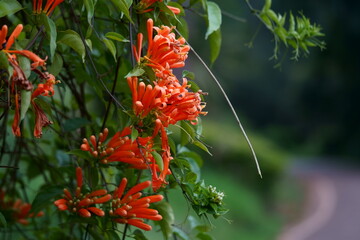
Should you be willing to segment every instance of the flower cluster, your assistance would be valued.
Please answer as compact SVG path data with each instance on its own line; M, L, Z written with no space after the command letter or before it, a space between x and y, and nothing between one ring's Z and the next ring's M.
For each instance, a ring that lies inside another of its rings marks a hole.
M27 225L30 223L29 222L28 218L39 217L43 216L45 214L41 211L36 214L32 213L30 213L32 207L31 204L23 202L20 198L14 201L13 200L9 200L5 201L5 191L1 190L0 191L0 212L4 214L8 223L13 221L19 223L23 225Z
M147 219L155 221L158 221L162 219L162 216L158 214L157 210L149 209L150 203L158 202L163 199L163 195L155 195L143 197L141 198L142 194L140 191L147 188L151 185L151 181L146 181L138 184L133 187L125 194L124 193L127 183L127 179L123 178L118 188L114 191L113 195L113 199L111 205L110 215L114 217L113 221L120 223L132 225L147 231L151 230L152 228L149 224L144 223L142 219Z
M162 219L162 216L158 214L158 210L149 209L150 203L158 202L163 199L163 195L155 195L142 197L141 191L150 186L151 182L147 181L137 184L131 188L125 193L127 183L127 179L123 178L120 183L118 188L115 189L112 195L107 194L107 190L103 189L93 191L89 193L83 193L82 189L83 185L83 176L81 167L77 167L76 170L77 186L74 194L71 194L69 190L65 188L63 198L59 199L54 202L58 209L62 211L68 210L82 217L89 218L94 214L101 217L105 216L104 205L112 199L109 214L114 222L132 225L147 231L151 230L151 226L145 223L143 219L158 221ZM96 207L95 204L102 204L102 207Z
M58 5L64 1L65 0L47 0L44 8L42 8L43 6L43 0L33 0L33 11L35 14L39 14L42 12L43 12L48 16L53 12L57 5Z
M77 187L73 196L68 189L64 188L64 198L55 201L54 203L58 208L59 210L63 211L68 210L78 214L79 216L84 217L91 217L91 213L92 213L98 216L103 216L105 215L104 211L94 206L95 204L99 204L107 202L111 199L111 195L104 189L97 190L86 194L82 193L83 179L82 170L80 167L76 167Z
M16 39L22 31L24 25L18 24L7 40L6 38L8 31L7 25L3 25L0 31L0 52L6 55L7 59L13 70L13 74L10 78L9 91L13 101L12 102L15 106L14 120L12 126L13 133L17 136L21 136L20 123L20 109L21 101L25 101L25 99L21 99L21 91L32 91L31 98L31 104L33 107L35 114L35 121L34 136L38 138L42 136L42 128L52 123L47 117L44 112L34 99L39 96L52 96L54 92L53 86L58 82L53 75L45 71L46 59L43 59L34 53L28 50L23 50L11 49ZM31 71L38 75L38 76L44 83L39 83L35 89L35 91L32 83L28 80L17 59L19 55L28 58L31 62Z

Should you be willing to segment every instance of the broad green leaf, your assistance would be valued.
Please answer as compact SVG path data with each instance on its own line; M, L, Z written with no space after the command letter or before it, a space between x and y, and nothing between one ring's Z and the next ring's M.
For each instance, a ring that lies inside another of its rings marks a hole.
M206 40L213 32L218 30L220 28L222 21L221 9L219 7L215 2L208 1L207 4L207 10L208 28L205 37Z
M208 149L202 142L198 141L194 141L193 144L206 152L210 155L212 156L212 155Z
M189 79L187 80L191 79L189 80L194 80L195 78L195 74L192 72L185 70L182 72L182 77L185 78Z
M163 170L163 160L160 154L155 151L152 151L151 153L154 158L156 162L156 163L161 171Z
M3 226L6 230L7 226L7 222L3 214L0 212L0 226Z
M62 43L70 47L74 50L81 56L83 61L84 61L85 57L85 47L83 42L79 34L76 32L72 30L66 30L61 37L58 42L61 43Z
M138 230L136 230L132 233L135 235L134 238L136 240L148 240L145 235L141 231L137 229Z
M105 230L106 235L107 235L109 240L121 240L120 236L119 236L115 230L109 229L110 230Z
M131 140L132 142L136 140L138 136L138 130L137 129L133 127L131 133Z
M61 56L57 53L56 52L52 61L52 63L48 68L49 73L53 74L55 77L59 74L62 69L63 65L63 60Z
M222 36L221 35L221 30L219 29L215 31L209 36L210 48L210 60L211 64L213 64L219 55L221 47Z
M65 132L70 132L78 129L87 125L91 123L91 122L84 118L71 118L73 119L69 119L64 122L63 127Z
M22 7L20 3L18 1L14 0L1 0L0 3L0 18L5 16L13 14L22 9Z
M32 203L31 213L36 213L47 207L48 205L52 205L53 204L52 199L53 201L55 197L57 197L61 198L61 194L63 193L63 187L59 186L51 185L51 186L44 188L38 193Z
M116 57L116 49L115 45L112 40L106 39L108 38L103 38L102 40L105 44L108 49L109 49L115 60L115 61L117 60Z
M205 233L198 233L196 237L198 238L196 239L203 240L213 240L213 239L209 234Z
M131 23L133 23L132 19L131 19L129 10L131 3L129 6L130 1L122 0L111 0L112 2L118 9L119 10L126 16Z
M144 74L145 72L145 70L139 67L136 67L132 69L125 77L125 78L135 76L140 76Z
M20 67L23 71L27 79L28 77L29 79L29 77L31 73L30 61L27 57L21 56L17 56L17 57Z
M102 240L104 239L103 235L99 232L100 229L96 226L95 225L91 225L88 229L87 227L87 230L91 236L93 238L91 239L98 240Z
M105 36L106 38L121 42L130 42L130 41L120 34L115 32L109 32L105 34Z
M173 228L173 233L178 237L183 240L191 240L187 233L181 229L176 227Z
M194 136L195 138L195 132L191 125L185 121L181 121L180 123L181 131L181 145L185 145L191 141L192 143Z
M154 204L155 208L157 209L159 213L163 218L159 223L162 232L166 240L170 238L173 232L172 226L174 223L175 219L173 210L171 206L168 202L162 201Z
M31 91L23 90L21 90L21 98L20 115L20 120L21 122L24 118L29 108L31 101Z
M42 14L41 17L42 23L44 24L46 31L46 33L50 40L50 60L53 61L53 59L57 45L56 43L57 35L56 26L52 19L47 16L44 14Z
M94 4L93 0L84 0L84 4L87 11L87 18L89 25L93 26L92 25L92 18L94 14Z

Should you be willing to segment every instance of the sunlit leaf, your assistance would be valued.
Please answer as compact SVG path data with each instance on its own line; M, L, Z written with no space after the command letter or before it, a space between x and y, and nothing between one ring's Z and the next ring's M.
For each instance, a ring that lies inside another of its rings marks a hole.
M220 52L222 39L221 32L221 30L219 29L215 31L209 36L210 50L210 61L212 65L218 57Z
M115 45L112 40L106 39L108 38L103 38L102 40L105 44L106 46L109 50L113 56L115 61L117 60L116 57L116 49Z
M221 9L219 7L215 2L208 1L207 4L207 10L208 28L205 37L206 40L213 32L218 30L220 28L222 21Z
M42 14L41 17L42 23L44 24L46 31L46 33L50 40L50 60L53 61L53 59L57 45L56 43L57 35L56 26L52 19L47 16L44 14Z
M156 162L156 163L161 171L163 170L163 160L160 154L155 151L152 151L151 153L154 158Z
M20 3L18 1L14 0L1 0L0 3L0 18L5 16L13 14L22 9L22 7Z
M81 39L80 35L76 32L72 30L66 30L58 41L60 43L62 43L70 47L74 50L82 57L82 58L84 62L85 56L85 47L83 42Z
M130 42L130 41L120 34L115 32L109 32L105 34L105 36L106 38L121 42Z
M129 9L131 5L131 4L129 5L130 2L133 2L131 1L129 1L129 2L125 0L111 0L111 1L118 9L119 10L127 17L129 21L133 23L132 18L131 20Z
M89 25L92 25L92 20L94 13L94 4L93 0L84 0L84 4L87 11L87 18Z
M29 108L31 101L31 91L23 90L21 90L21 98L20 115L20 120L21 122L24 118Z
M170 238L173 232L172 226L174 223L175 219L173 210L171 206L168 202L164 201L162 201L154 204L155 208L157 209L159 213L163 218L160 222L158 222L161 228L163 235L166 240Z

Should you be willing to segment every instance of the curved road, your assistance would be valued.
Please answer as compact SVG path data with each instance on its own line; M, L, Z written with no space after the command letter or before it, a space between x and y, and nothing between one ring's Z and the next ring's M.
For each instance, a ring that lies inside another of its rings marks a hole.
M360 170L354 169L344 168L337 166L328 166L326 162L315 165L294 166L292 172L295 177L306 184L307 188L307 198L304 217L298 221L295 225L287 227L284 231L278 238L278 240L360 240Z

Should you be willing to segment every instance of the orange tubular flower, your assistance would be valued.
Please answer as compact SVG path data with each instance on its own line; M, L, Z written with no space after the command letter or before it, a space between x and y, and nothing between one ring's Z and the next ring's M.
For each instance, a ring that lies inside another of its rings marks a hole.
M162 216L158 214L157 210L149 209L150 203L158 202L163 199L163 195L155 195L143 197L141 198L142 194L140 191L147 188L151 185L151 181L146 181L138 184L133 187L125 194L124 193L127 183L127 179L123 178L118 187L113 194L113 198L110 212L108 213L113 217L113 221L123 224L129 224L149 232L152 228L151 226L145 223L143 219L146 219L156 221L160 221L162 218Z
M33 13L38 14L39 14L42 12L43 12L48 16L53 12L57 5L58 5L64 1L65 0L47 0L46 4L43 10L42 7L42 0L33 0Z
M88 218L92 216L91 212L96 215L101 217L105 215L104 211L98 208L93 206L95 204L99 204L107 202L111 200L111 195L106 193L108 192L103 189L97 190L87 194L83 194L82 191L83 180L82 169L79 167L76 168L77 186L74 197L69 190L65 188L63 198L55 201L54 203L58 208L59 210L63 211L68 210L79 215L79 216Z
M186 64L184 62L187 58L190 48L183 37L176 39L175 34L171 32L173 28L163 26L160 28L153 26L153 20L149 18L147 22L148 44L148 48L146 56L144 58L147 65L158 71L163 71L167 69L180 68ZM137 48L133 46L134 55L138 58L138 63L140 58L139 54L141 51L141 45L138 44ZM157 34L153 39L153 29L157 30ZM138 39L142 39L142 35L140 32L138 35Z
M92 156L99 158L101 163L106 164L112 162L122 162L130 164L135 168L145 169L148 163L155 162L151 154L153 142L151 137L138 137L134 142L127 136L131 134L131 128L127 127L122 131L117 133L112 137L108 143L105 143L108 134L108 130L106 127L99 135L98 141L94 135L91 136L89 141L85 138L80 148L84 151L89 151Z
M35 113L35 121L34 136L39 139L42 135L42 128L52 124L52 123L47 117L44 112L40 107L35 101L35 98L39 96L39 95L46 96L52 96L54 95L54 91L53 86L59 81L56 81L54 76L52 74L37 72L38 73L39 73L41 78L46 80L47 81L43 84L38 84L37 88L34 90L31 96L31 103L34 109Z
M0 212L6 213L5 212L11 213L7 215L12 219L10 220L12 220L19 223L23 225L28 225L30 221L26 218L39 217L40 217L44 215L44 214L41 210L40 212L36 214L32 213L29 213L31 209L31 204L23 202L21 201L23 200L18 199L15 201L9 200L11 201L5 201L5 191L1 190L0 191Z

